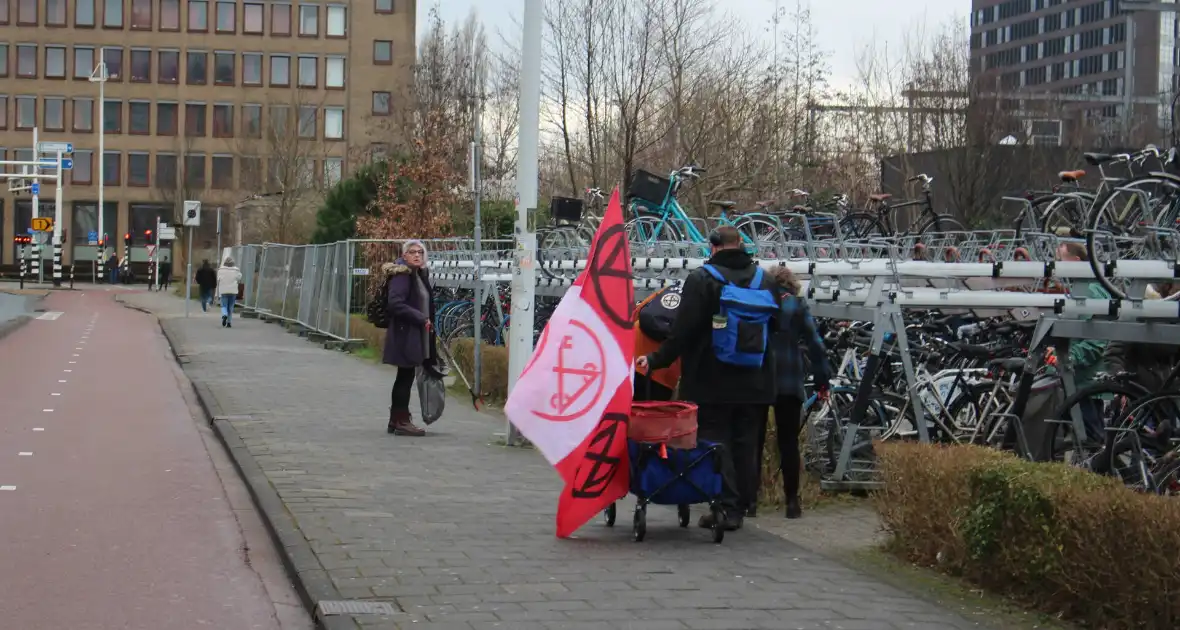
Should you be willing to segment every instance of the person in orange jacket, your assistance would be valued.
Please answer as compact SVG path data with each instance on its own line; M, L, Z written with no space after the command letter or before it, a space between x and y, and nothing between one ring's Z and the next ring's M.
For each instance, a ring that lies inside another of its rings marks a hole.
M678 282L671 286L663 288L651 294L636 307L633 315L635 335L635 357L647 356L656 351L666 337L680 302L680 291L683 284ZM681 371L681 364L679 359L669 367L656 370L648 378L647 369L636 369L634 401L657 400L662 401L671 400L680 379Z

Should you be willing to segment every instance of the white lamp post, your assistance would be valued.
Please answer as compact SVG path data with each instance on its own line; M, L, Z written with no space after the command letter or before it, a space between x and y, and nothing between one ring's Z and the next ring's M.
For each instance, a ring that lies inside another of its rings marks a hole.
M105 84L109 77L105 61L105 47L99 49L99 57L98 64L89 76L89 81L99 85L98 158L98 192L97 227L100 244L97 256L100 272L105 261L107 240L105 231L104 220L105 211L104 196L105 175L104 171L105 155L104 137L105 129ZM126 257L131 252L125 252ZM93 160L91 165L93 169Z

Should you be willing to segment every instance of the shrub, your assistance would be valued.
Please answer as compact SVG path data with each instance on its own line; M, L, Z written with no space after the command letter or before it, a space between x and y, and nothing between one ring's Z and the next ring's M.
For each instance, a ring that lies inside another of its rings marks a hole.
M487 400L502 401L507 399L508 379L508 352L506 347L489 345L485 343L482 349L482 365L481 392ZM471 382L474 374L474 340L470 338L460 338L453 341L450 349L458 370Z
M355 339L360 339L364 340L365 346L374 350L380 355L384 347L385 330L375 326L368 321L365 316L352 314L349 332L349 336Z
M1175 628L1180 622L1180 502L1128 490L1119 481L1058 464L1031 463L994 450L968 446L945 446L882 442L877 447L885 485L875 500L894 552L911 561L957 575L1046 612L1102 628Z

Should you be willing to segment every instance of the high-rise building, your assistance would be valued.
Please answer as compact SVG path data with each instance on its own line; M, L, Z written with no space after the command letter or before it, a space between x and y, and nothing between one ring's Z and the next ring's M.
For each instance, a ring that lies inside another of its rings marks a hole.
M416 0L0 0L0 160L32 160L34 127L40 140L73 143L73 167L64 179L62 220L66 262L94 260L101 163L104 205L103 230L121 258L126 255L122 235L132 234L131 261L146 260L145 231L153 229L158 215L170 220L181 200L200 200L204 208L202 233L208 234L214 207L229 209L249 194L282 192L288 198L318 194L381 146L384 123L407 92L415 51ZM0 186L0 264L14 264L13 235L26 233L33 215L30 193L13 193ZM54 183L44 180L40 189L41 216L53 216ZM105 62L107 81L95 83ZM99 129L103 132L103 151L99 150Z
M1175 13L1152 11L1128 11L1122 0L973 0L970 39L972 73L977 90L987 93L1028 96L1024 108L1043 112L1050 101L1060 114L1056 116L1039 116L1042 120L1026 120L1031 138L1049 144L1060 143L1071 122L1089 122L1092 128L1106 129L1117 135L1123 133L1128 24L1132 24L1131 86L1135 101L1129 121L1134 125L1133 138L1152 139L1171 127L1170 99L1176 74L1175 46L1178 33Z

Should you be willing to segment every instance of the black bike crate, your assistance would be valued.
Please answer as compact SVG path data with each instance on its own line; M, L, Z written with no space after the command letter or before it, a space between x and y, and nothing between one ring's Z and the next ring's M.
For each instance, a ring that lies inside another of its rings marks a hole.
M581 221L584 203L581 199L560 197L552 197L550 203L549 209L551 218L556 222L564 222L577 223Z
M670 180L642 170L636 170L634 174L628 190L628 197L637 198L658 205L662 204L667 195L670 184Z

